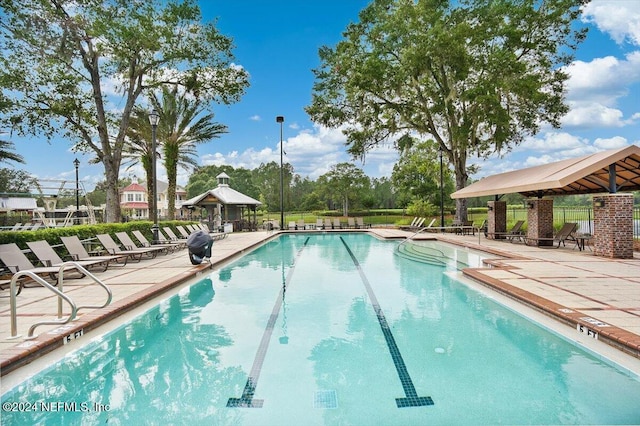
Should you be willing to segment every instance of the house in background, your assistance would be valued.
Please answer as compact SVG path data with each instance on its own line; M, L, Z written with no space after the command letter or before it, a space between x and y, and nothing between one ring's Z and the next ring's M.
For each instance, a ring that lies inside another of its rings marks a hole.
M120 190L120 204L123 217L139 220L150 220L149 199L145 185L139 184L135 178L132 183L126 187ZM168 215L168 199L167 195L168 187L168 183L157 180L158 204L158 218L166 218ZM183 212L180 208L186 197L186 190L182 187L177 185L175 203L176 209L175 217L178 219L182 217Z

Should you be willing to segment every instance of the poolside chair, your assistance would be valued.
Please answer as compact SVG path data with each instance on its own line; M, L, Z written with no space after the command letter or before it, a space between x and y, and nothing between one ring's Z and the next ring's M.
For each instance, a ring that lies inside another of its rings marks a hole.
M91 255L85 248L78 236L74 235L72 236L61 236L60 239L65 246L71 258L76 261L91 260L102 260L111 263L115 263L121 266L126 266L128 259L128 255Z
M324 229L333 229L333 227L332 222L330 218L325 218L324 221Z
M296 222L294 221L289 221L288 228L290 230L295 230L296 228Z
M165 227L163 228L169 239L171 241L180 242L184 242L186 245L187 239L188 238L179 238L173 231L170 227Z
M355 228L356 226L355 219L352 217L348 217L347 220L347 227L350 228Z
M300 230L304 230L306 229L306 225L305 224L304 219L299 219L296 223L296 229Z
M342 225L339 218L337 218L337 217L333 219L333 229L342 229Z
M62 259L46 240L41 240L39 241L31 241L26 243L29 248L44 266L54 266L58 267L64 263L63 259ZM108 260L92 259L90 260L72 260L75 262L87 268L94 266L98 266L102 267L102 271L105 271L108 267Z
M433 230L429 228L433 228L434 223L435 225L436 220L437 219L433 218L428 225L421 229L429 231L435 231L435 229Z
M512 242L523 239L523 233L521 229L524 224L524 220L518 220L514 225L511 230L506 232L502 232L488 233L488 237L489 236L494 239L504 239L508 240Z
M0 290L6 290L10 289L10 286L11 280L7 279L0 279ZM18 286L17 287L16 296L19 295L24 287L24 284L25 280L23 279L18 279L17 282ZM5 298L10 297L9 293L8 295L0 295L0 298Z
M106 252L113 255L127 255L129 259L136 262L140 262L142 260L142 256L146 254L142 251L138 250L122 250L121 248L113 239L109 234L97 234L96 236L100 242Z
M177 225L176 228L182 237L182 238L187 239L189 238L190 232L187 231L183 226L179 225Z
M131 238L126 232L116 232L115 235L122 245L126 250L135 251L140 251L146 254L150 257L154 258L160 253L167 253L171 250L172 251L174 249L166 246L155 245L148 247L139 247Z
M576 238L572 235L577 229L577 223L568 223L570 222L564 224L554 237L543 238L531 238L525 237L525 244L530 245L536 245L541 246L540 242L545 243L555 248L559 248L561 243L564 246L566 246L566 241L572 241L577 244ZM557 245L553 244L557 241L558 243Z
M355 218L356 224L356 228L362 229L367 228L371 228L371 224L365 224L363 218L361 217L357 217ZM421 225L424 220L423 218L422 221L420 223Z
M29 271L37 275L44 277L49 277L50 279L55 281L57 279L57 275L60 271L60 267L49 266L39 267L34 266L28 258L15 243L9 243L0 245L0 259L7 268L13 274L22 271ZM74 266L70 266L63 270L76 270Z
M180 242L172 242L163 237L165 236L160 237L160 233L158 229L158 236L159 242L153 245L147 239L141 231L137 230L133 230L132 233L140 243L144 247L162 247L168 249L166 250L172 252L186 247L186 243Z
M315 228L318 229L324 229L324 222L321 218L317 218Z
M190 233L197 232L198 230L194 224L186 224L185 227Z
M13 224L15 225L9 230L13 231L17 231L20 230L21 226L22 228L22 223L18 222L20 223Z

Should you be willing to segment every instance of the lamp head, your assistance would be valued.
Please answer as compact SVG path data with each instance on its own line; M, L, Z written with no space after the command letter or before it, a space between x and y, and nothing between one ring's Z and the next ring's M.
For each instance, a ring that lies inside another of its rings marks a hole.
M284 121L284 116L277 116L276 118L276 122L281 123L285 122Z
M149 114L149 121L152 127L153 125L154 127L158 125L160 117L158 112L154 109Z

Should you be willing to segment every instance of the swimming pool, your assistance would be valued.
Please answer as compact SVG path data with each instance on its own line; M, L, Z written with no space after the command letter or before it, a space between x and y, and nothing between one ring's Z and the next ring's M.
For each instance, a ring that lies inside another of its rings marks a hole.
M282 235L163 301L129 323L96 339L3 395L1 400L24 411L3 411L2 424L164 424L315 425L522 424L640 423L640 380L496 303L457 280L457 267L480 262L480 254L426 242L428 249L450 259L446 265L425 264L396 255L397 242L380 241L366 234L315 234Z

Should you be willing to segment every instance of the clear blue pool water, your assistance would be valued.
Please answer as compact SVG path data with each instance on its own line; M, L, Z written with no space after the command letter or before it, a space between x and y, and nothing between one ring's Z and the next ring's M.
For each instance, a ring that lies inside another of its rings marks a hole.
M3 395L2 403L49 403L57 412L2 412L2 425L70 424L313 425L536 424L640 424L640 380L512 312L454 279L456 267L480 261L480 256L470 251L426 243L451 259L446 266L427 265L393 254L398 242L385 242L364 234L324 234L282 235L162 302L134 320L98 338Z

